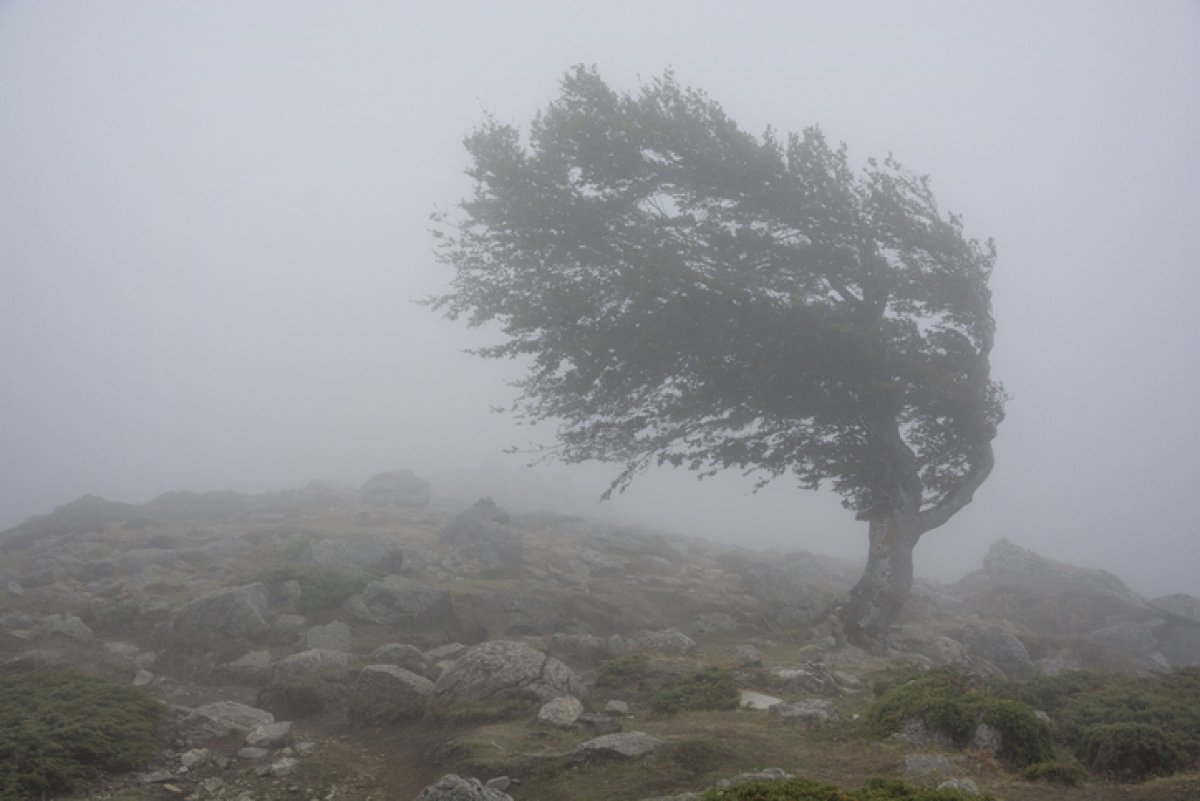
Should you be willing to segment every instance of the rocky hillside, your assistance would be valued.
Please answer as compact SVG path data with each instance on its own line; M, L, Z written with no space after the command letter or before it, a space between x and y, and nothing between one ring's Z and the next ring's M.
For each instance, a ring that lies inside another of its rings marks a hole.
M1022 679L1088 667L1142 674L1200 663L1200 601L1186 595L1144 600L1111 574L1057 563L1003 541L993 547L981 568L953 586L919 581L886 658L839 646L821 623L821 612L856 581L860 565L799 552L768 553L556 515L505 510L486 498L461 511L432 508L428 483L407 470L378 476L353 492L318 484L266 495L174 492L139 506L87 496L0 534L0 659L6 672L59 665L140 685L172 706L162 757L149 772L114 777L82 798L307 799L531 799L684 797L722 782L795 774L846 784L881 774L923 784L990 790L1003 798L1068 798L1071 791L1022 783L993 741L941 753L936 737L866 741L853 724L871 705L870 683L909 666L959 665L969 677ZM708 693L731 693L731 708L673 715L672 697L686 710L689 681ZM1091 785L1078 798L1108 798Z

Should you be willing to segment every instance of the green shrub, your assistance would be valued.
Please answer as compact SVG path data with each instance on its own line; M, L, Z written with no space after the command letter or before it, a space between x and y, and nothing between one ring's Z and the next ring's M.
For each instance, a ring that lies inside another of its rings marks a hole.
M1003 735L1002 754L1018 765L1046 761L1054 756L1049 727L1037 718L1032 707L1019 701L992 697L972 684L954 668L940 668L894 684L884 690L868 715L869 726L882 736L901 731L906 721L914 718L922 720L930 729L944 734L961 746L968 742L979 723L987 723Z
M163 712L162 706L141 690L66 671L42 670L0 676L0 801L20 801L68 792L100 771L127 771L145 765L158 754L157 735Z
M848 791L838 787L807 779L790 779L765 782L752 782L725 789L714 789L707 791L699 801L969 801L988 801L994 797L987 794L972 797L960 790L918 789L892 779L870 779L858 790Z
M1077 748L1077 756L1095 773L1123 780L1140 780L1157 775L1168 775L1186 767L1191 761L1182 737L1175 733L1142 723L1099 724L1089 728Z
M1120 674L1078 671L1021 683L997 684L996 693L1034 705L1046 711L1054 718L1059 736L1069 745L1084 764L1096 773L1129 779L1168 774L1186 767L1200 755L1200 668L1187 668L1173 673L1142 677Z
M737 706L740 697L732 673L726 669L715 667L701 667L684 674L675 682L656 693L652 699L651 704L656 710L670 713L693 710L708 710L731 709Z
M1028 781L1041 781L1068 786L1074 786L1084 783L1088 777L1088 771L1080 764L1073 761L1066 761L1054 760L1031 765L1022 772L1022 777Z
M649 668L649 660L644 654L628 654L617 658L601 663L597 670L596 685L600 687L611 687L618 688L625 687L645 677Z
M301 590L299 608L301 612L308 613L338 608L347 598L365 589L367 579L349 575L333 569L317 565L288 565L274 568L259 574L252 579L263 582L273 594L278 592L281 585L290 580L297 581Z

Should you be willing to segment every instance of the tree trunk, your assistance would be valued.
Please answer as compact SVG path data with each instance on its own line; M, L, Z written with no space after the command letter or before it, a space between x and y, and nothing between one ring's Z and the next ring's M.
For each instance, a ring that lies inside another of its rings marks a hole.
M848 597L834 612L845 637L850 643L874 652L880 652L890 645L890 628L905 602L913 582L913 550L922 533L915 520L896 517L869 521L869 551L867 565L861 578Z

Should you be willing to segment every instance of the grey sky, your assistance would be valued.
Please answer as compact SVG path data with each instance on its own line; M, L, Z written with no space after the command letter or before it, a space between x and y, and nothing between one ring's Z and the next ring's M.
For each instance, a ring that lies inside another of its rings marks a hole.
M1196 230L1200 213L1200 9L1196 2L631 3L43 2L0 2L0 528L89 492L137 502L169 489L274 490L316 478L358 483L377 470L408 466L422 472L523 464L501 449L551 432L516 430L488 407L507 404L511 366L473 360L460 351L487 336L440 319L412 302L444 288L449 274L432 260L426 217L436 207L451 208L468 189L461 139L487 112L521 125L555 95L558 78L574 62L594 63L611 83L629 90L671 65L682 82L704 88L749 131L796 130L817 122L858 159L892 152L911 169L931 175L942 206L963 214L969 233L996 238L1001 256L993 281L998 337L992 366L1014 397L997 440L997 469L970 507L917 548L918 570L951 579L975 564L1001 535L1051 556L1114 571L1146 593L1200 590L1200 534L1193 500L1200 485L1200 321ZM777 484L755 497L736 476L703 483L679 474L650 476L614 505L615 511L681 531L850 555L865 554L865 535L831 497ZM582 494L598 495L611 471L586 467L568 473Z

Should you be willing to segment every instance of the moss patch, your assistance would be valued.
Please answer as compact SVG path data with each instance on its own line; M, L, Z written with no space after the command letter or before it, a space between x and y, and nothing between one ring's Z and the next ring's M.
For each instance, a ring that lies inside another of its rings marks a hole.
M158 752L157 734L164 708L141 690L66 671L50 670L0 676L0 801L18 801L68 792L100 772L130 770L147 764Z
M652 699L652 707L658 711L671 713L685 711L732 709L736 707L740 696L731 672L727 669L709 666L695 669L684 674L676 681L660 690Z

